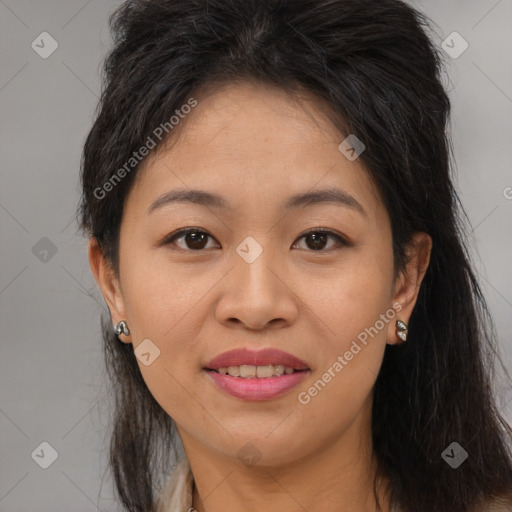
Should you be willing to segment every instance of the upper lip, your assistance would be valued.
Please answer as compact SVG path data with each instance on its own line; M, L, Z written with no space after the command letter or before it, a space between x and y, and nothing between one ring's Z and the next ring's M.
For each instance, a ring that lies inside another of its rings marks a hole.
M274 348L268 348L259 350L255 350L244 348L227 351L217 356L206 364L205 369L217 370L222 367L249 365L260 366L271 365L281 365L290 367L296 370L305 370L309 369L308 364L293 355Z

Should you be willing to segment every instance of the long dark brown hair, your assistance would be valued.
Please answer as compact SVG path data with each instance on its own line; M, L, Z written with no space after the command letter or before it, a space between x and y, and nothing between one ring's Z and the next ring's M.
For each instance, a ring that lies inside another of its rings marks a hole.
M497 347L495 330L470 260L463 218L467 218L453 185L450 173L453 151L446 131L451 105L442 83L444 59L429 37L430 20L405 2L394 0L128 0L110 18L114 46L105 61L103 90L96 118L83 148L81 177L83 192L79 213L82 231L96 238L114 271L118 274L118 238L124 203L139 166L135 166L105 194L100 190L159 126L167 121L203 85L247 80L275 85L292 95L302 88L325 102L336 126L346 135L354 132L367 148L360 157L382 195L391 219L396 270L404 269L406 245L415 231L426 231L434 240L430 263L409 323L409 341L404 345L386 347L383 363L375 385L372 426L374 450L381 472L390 479L392 498L408 512L467 512L493 496L510 495L512 484L511 430L499 412L493 384ZM109 463L121 503L130 512L154 511L155 493L175 457L176 433L173 421L152 396L142 377L131 344L121 343L113 333L110 319L103 319L105 359L115 396ZM458 469L452 469L440 455L454 441L470 455Z

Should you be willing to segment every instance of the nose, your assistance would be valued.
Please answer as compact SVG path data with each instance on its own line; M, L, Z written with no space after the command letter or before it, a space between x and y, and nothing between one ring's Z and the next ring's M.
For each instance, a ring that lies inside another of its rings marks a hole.
M264 250L254 261L249 262L240 257L238 253L234 253L231 259L232 269L223 281L220 290L221 297L216 304L215 316L219 322L232 327L237 325L253 330L282 327L293 324L298 315L298 306L300 302L293 290L293 277L273 257L270 250Z

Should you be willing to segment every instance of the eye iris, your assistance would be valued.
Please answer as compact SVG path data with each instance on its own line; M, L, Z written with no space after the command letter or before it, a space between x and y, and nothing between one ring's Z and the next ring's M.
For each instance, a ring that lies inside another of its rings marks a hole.
M192 249L202 249L206 245L207 239L207 234L199 232L190 232L185 235L185 239L188 246Z
M328 237L325 233L318 232L316 233L312 233L308 234L306 238L308 247L312 248L316 250L321 249L325 246L326 241ZM310 247L309 242L308 244L309 240L313 242L313 247Z

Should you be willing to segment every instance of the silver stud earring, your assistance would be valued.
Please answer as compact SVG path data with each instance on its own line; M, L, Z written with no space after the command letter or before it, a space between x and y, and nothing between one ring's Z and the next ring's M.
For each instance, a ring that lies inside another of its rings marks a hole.
M397 320L396 323L397 331L397 335L401 340L405 342L407 338L408 329L407 324L400 320Z
M123 320L124 321L120 321L115 328L115 333L118 337L121 334L128 335L131 333L130 332L126 322Z

